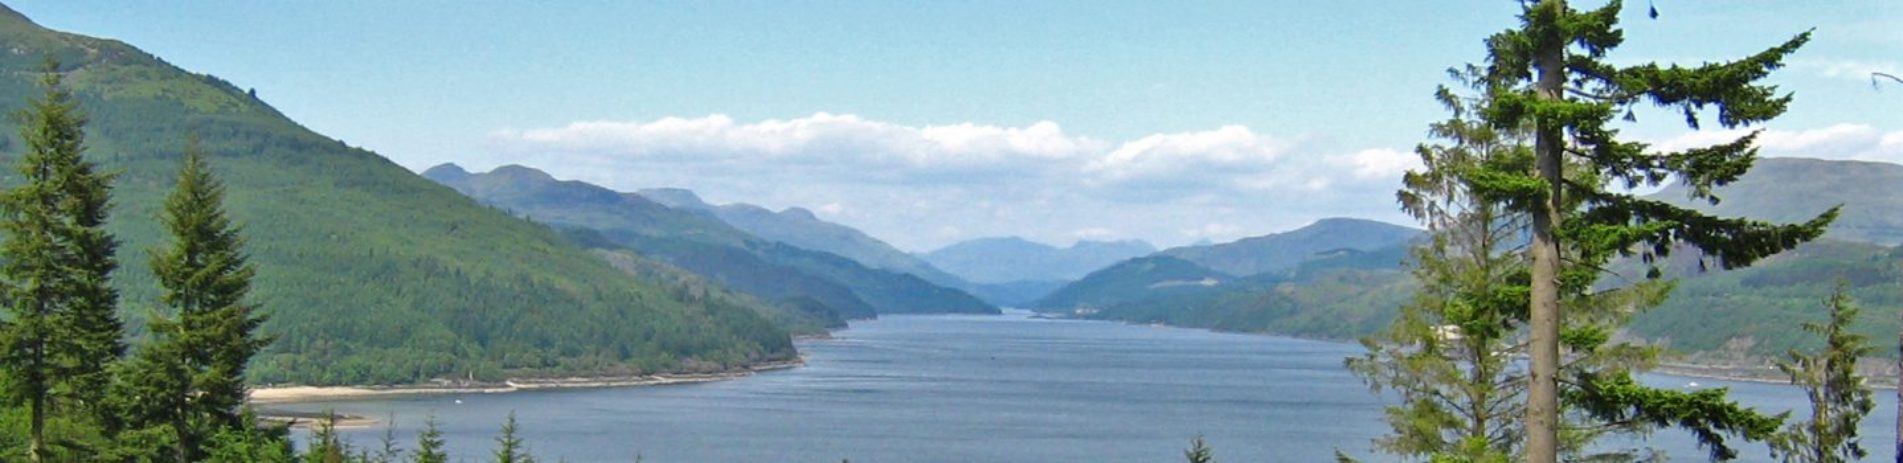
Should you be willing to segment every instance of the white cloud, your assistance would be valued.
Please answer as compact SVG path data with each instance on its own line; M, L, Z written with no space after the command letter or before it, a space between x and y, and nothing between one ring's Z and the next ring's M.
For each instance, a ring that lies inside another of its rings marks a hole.
M1903 77L1903 66L1894 61L1871 61L1848 59L1820 58L1793 58L1790 64L1792 68L1803 70L1827 78L1852 80L1869 83L1873 72L1880 72Z
M1762 156L1783 157L1802 157L1828 159L1903 162L1903 130L1885 132L1869 125L1857 124L1839 124L1821 128L1801 130L1765 130L1756 142ZM1750 131L1749 130L1711 130L1688 132L1656 143L1654 148L1673 151L1733 141Z
M1225 240L1285 230L1328 216L1357 216L1400 221L1390 199L1401 172L1419 165L1412 153L1388 148L1335 148L1297 136L1271 135L1237 124L1190 132L1153 134L1118 143L1067 133L1056 122L1042 121L1016 127L972 123L914 126L872 120L849 114L820 113L805 117L744 123L723 115L643 121L579 122L552 128L494 132L492 164L519 163L544 168L559 177L574 178L623 190L667 186L692 188L714 202L748 202L770 207L805 206L908 249L923 250L965 238L1017 234L1047 242L1120 237L1144 238L1165 246L1202 238Z

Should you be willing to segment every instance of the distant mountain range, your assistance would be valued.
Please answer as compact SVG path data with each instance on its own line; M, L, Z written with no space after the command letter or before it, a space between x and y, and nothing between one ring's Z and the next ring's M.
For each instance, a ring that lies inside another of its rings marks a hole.
M1792 348L1813 348L1818 341L1798 328L1801 322L1822 320L1822 299L1842 280L1865 311L1854 330L1877 339L1896 336L1903 299L1903 209L1903 164L1767 157L1739 181L1715 190L1723 200L1719 205L1691 204L1710 211L1787 223L1807 220L1833 205L1844 204L1842 216L1825 238L1739 270L1700 269L1695 255L1681 253L1664 262L1667 276L1678 280L1674 293L1661 305L1636 316L1625 334L1682 352L1702 361L1760 361ZM1175 248L1101 269L1031 304L1039 310L1101 319L1344 339L1366 335L1385 327L1413 289L1412 277L1400 264L1419 230L1363 220L1327 219L1297 230L1221 244ZM1651 197L1687 204L1682 188L1670 187ZM1632 269L1637 262L1617 264L1617 268Z
M967 285L965 280L945 272L918 258L851 227L819 219L810 210L794 207L777 212L753 204L738 203L716 206L707 203L691 190L675 188L639 189L635 194L675 209L694 212L713 217L733 227L758 237L805 249L830 253L850 259L868 267L913 275L942 286L957 288Z
M1408 296L1411 286L1401 262L1410 244L1422 232L1410 228L1359 219L1324 219L1301 229L1223 244L1181 247L1117 263L1067 285L1030 304L1035 310L1066 313L1080 317L1240 331L1310 336L1352 337L1381 327L1391 318L1394 307ZM1211 268L1204 263L1218 263L1232 269L1260 269L1264 271L1240 275Z
M624 248L715 280L734 289L776 303L792 299L809 299L829 307L844 318L864 318L893 313L997 313L997 308L960 290L940 286L909 274L867 267L849 258L758 237L732 226L707 210L674 209L638 194L623 193L579 181L560 181L541 171L521 166L505 166L476 175L450 163L426 170L425 175L482 202L537 221L575 230L578 241L600 249ZM665 199L680 202L679 195Z
M1228 243L1174 248L1161 252L1229 275L1246 276L1288 269L1314 258L1319 253L1340 249L1369 251L1405 242L1422 235L1422 230L1370 220L1347 218L1328 218L1289 232L1246 238Z
M112 277L134 336L158 301L158 286L144 263L146 252L169 240L155 217L175 179L188 133L197 136L215 172L226 182L229 214L243 226L247 253L257 269L252 295L270 318L261 331L277 340L252 361L249 379L266 383L343 384L409 383L437 377L500 379L513 375L584 374L717 370L797 356L788 334L767 322L761 304L716 293L689 294L686 287L635 279L548 228L481 205L370 152L314 132L289 119L250 92L213 76L188 72L124 43L49 30L6 8L0 9L0 106L17 109L43 93L37 83L47 56L58 59L64 80L88 118L86 155L116 175L109 229L119 240L120 269ZM12 166L22 146L10 124L0 132L0 161ZM0 168L0 185L19 186L18 173Z
M1080 241L1067 248L1060 248L1015 237L996 237L964 241L926 253L921 256L927 262L971 282L985 284L996 284L1026 281L1066 281L1078 279L1092 271L1122 260L1155 252L1155 248L1147 242L1136 240L1114 241Z
M1825 160L1798 158L1764 158L1757 161L1755 167L1737 181L1716 190L1722 201L1716 205L1689 199L1683 186L1674 184L1650 197L1726 216L1747 216L1757 219L1785 223L1802 222L1829 208L1840 204L1845 206L1825 236L1846 241L1866 242L1892 246L1903 242L1903 165L1879 162Z

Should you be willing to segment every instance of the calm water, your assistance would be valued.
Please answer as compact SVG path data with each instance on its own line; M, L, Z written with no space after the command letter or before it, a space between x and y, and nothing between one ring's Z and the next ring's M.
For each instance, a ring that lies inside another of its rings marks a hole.
M962 462L1177 462L1190 437L1204 435L1223 462L1330 462L1336 449L1371 460L1368 441L1386 429L1379 419L1383 402L1341 367L1341 358L1361 351L1357 345L1096 322L1040 320L1007 315L890 317L855 324L836 339L801 343L809 365L728 382L660 387L552 391L304 404L286 408L314 411L330 407L342 413L394 418L400 444L412 444L412 431L433 413L456 459L486 460L503 417L513 411L532 450L545 461L631 461L638 452L648 462ZM1704 386L1731 386L1736 397L1758 407L1782 410L1805 405L1798 390L1785 386L1698 380ZM1894 404L1890 391L1881 391L1877 410L1864 424L1876 460L1889 460ZM1704 461L1704 454L1677 433L1656 434L1647 445L1665 449L1676 461ZM374 445L384 431L379 428L345 432L356 445ZM1760 446L1747 449L1744 461L1766 460ZM1678 386L1692 380L1660 376L1647 380Z

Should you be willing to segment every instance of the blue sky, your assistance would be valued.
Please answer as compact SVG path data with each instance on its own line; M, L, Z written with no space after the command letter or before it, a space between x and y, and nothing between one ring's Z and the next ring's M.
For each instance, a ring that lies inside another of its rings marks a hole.
M1163 245L1238 238L1289 229L1329 215L1407 222L1393 210L1392 191L1427 123L1444 115L1428 97L1449 66L1483 59L1480 39L1515 22L1512 1L1154 2L448 2L9 1L9 5L52 28L125 40L188 70L211 73L248 88L305 125L418 170L446 161L478 170L515 162L624 190L664 186L693 188L711 201L805 207L911 250L926 250L968 238L1014 234L1061 245L1076 239L1141 238ZM1903 2L1875 0L1838 2L1657 0L1661 18L1647 19L1640 1L1625 16L1629 41L1616 60L1697 62L1741 56L1814 26L1817 38L1773 80L1799 96L1788 115L1770 125L1765 154L1903 161L1903 84L1873 90L1868 73L1903 71ZM1629 134L1668 144L1713 139L1714 133L1686 134L1669 113L1645 114Z

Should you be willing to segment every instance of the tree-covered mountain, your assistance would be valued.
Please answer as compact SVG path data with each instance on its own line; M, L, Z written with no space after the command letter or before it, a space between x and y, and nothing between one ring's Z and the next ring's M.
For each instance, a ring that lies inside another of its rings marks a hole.
M503 166L486 173L472 174L450 163L427 170L424 174L480 201L536 221L597 232L601 239L592 245L622 247L718 281L734 289L776 302L801 297L823 303L847 318L867 318L883 313L997 313L997 308L961 291L940 286L908 274L869 268L847 258L755 237L708 215L673 209L638 195L621 193L583 182L558 180L539 170L518 166Z
M1791 348L1817 348L1817 338L1799 328L1802 322L1818 321L1824 312L1823 303L1840 279L1847 284L1850 293L1864 310L1853 330L1876 339L1892 339L1898 331L1898 309L1903 306L1903 247L1886 247L1878 244L1823 239L1786 252L1747 268L1727 271L1686 269L1678 272L1679 282L1668 301L1636 317L1629 326L1630 334L1678 351L1706 358L1732 360L1780 356ZM1895 350L1878 350L1879 355L1894 357Z
M1716 190L1722 201L1715 205L1690 199L1682 186L1676 184L1649 197L1724 216L1744 216L1781 223L1791 223L1807 220L1822 211L1840 204L1844 207L1825 235L1829 238L1892 245L1903 243L1903 165L1881 162L1849 161L1796 158L1763 158L1756 161L1752 169L1734 182Z
M627 276L549 228L508 216L417 176L378 155L317 134L293 122L248 92L213 76L188 73L127 44L44 29L13 11L0 7L0 107L16 110L38 91L34 81L47 57L53 57L89 118L87 156L116 173L110 230L118 237L123 265L112 279L122 295L121 311L137 332L145 315L159 306L157 283L141 261L165 239L156 214L175 177L188 133L197 135L219 178L226 179L228 214L244 228L250 260L257 268L252 295L271 319L261 329L277 340L252 362L253 381L324 384L402 383L437 377L499 378L510 375L646 372L719 369L796 356L789 337L748 307L714 301L683 301L678 293ZM10 128L0 140L1 161L10 167L22 151ZM18 175L8 168L0 182L18 182Z
M1155 247L1145 242L1136 240L1114 241L1080 241L1064 249L1015 237L974 239L953 244L922 255L923 259L937 267L974 283L993 284L1029 281L1071 281L1120 261L1155 252Z
M1129 260L1092 274L1036 302L1039 310L1067 313L1087 318L1205 328L1224 331L1267 333L1308 337L1349 338L1370 333L1388 324L1397 306L1411 294L1412 283L1400 262L1407 248L1403 243L1371 251L1361 251L1345 248L1323 253L1291 269L1236 278L1178 258L1160 254Z
M707 203L690 190L675 188L640 189L635 194L672 208L711 216L733 227L758 237L805 249L829 253L850 259L871 268L910 274L942 286L962 289L969 284L962 279L945 272L918 258L854 228L820 219L808 209L793 207L777 212L752 204L736 203L717 206Z
M1422 232L1418 229L1369 220L1348 218L1328 218L1292 231L1242 239L1234 242L1213 245L1180 247L1166 250L1161 254L1173 256L1231 275L1244 276L1287 269L1313 258L1317 253L1340 249L1370 251L1406 242L1420 236Z

